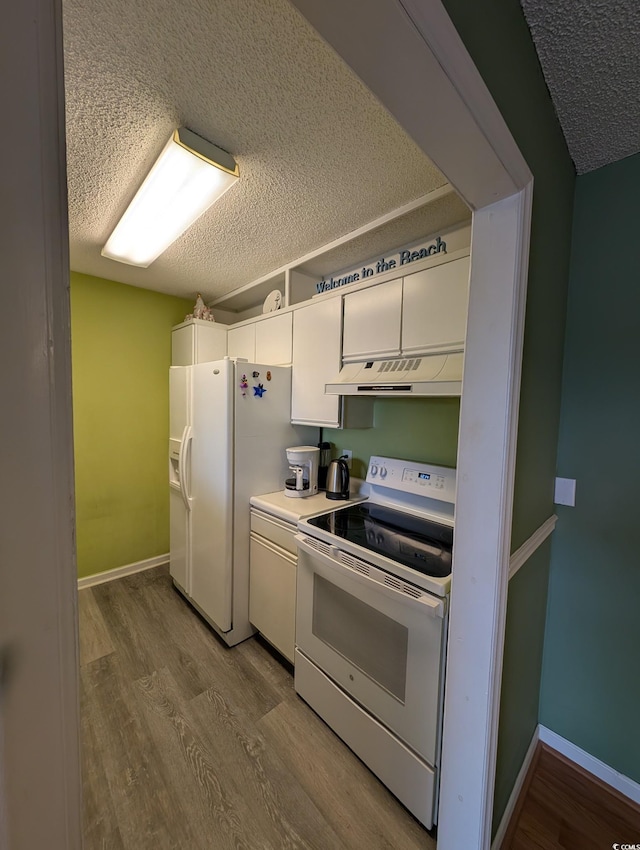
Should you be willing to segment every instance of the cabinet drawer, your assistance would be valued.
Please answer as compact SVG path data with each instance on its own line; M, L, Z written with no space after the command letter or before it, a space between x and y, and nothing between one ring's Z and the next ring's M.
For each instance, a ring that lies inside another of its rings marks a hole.
M249 620L262 635L292 663L294 659L295 637L296 558L275 548L252 532L250 542Z
M297 555L297 548L295 542L296 527L276 518L264 513L258 512L252 509L251 512L251 531L265 538L293 555Z

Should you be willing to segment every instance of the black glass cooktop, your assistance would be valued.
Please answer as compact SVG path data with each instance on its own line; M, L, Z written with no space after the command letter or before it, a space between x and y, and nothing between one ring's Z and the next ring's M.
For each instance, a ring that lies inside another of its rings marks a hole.
M367 502L353 505L309 519L309 524L371 551L380 554L428 576L445 577L451 573L451 555L453 539L453 529L435 522L376 504Z

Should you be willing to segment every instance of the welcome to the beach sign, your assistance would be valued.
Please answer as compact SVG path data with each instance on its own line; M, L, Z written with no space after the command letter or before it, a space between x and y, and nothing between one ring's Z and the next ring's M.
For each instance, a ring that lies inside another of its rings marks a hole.
M446 253L447 249L446 242L439 236L427 245L417 248L400 250L389 258L381 257L375 262L344 274L336 278L330 277L327 281L324 277L316 285L316 292L319 294L333 290L337 288L358 282L395 269L406 266L411 263L439 253Z

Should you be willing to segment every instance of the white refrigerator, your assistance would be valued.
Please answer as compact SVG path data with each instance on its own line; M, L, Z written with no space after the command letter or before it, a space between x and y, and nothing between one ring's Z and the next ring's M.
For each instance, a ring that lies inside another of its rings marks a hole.
M170 436L169 459L170 511L170 573L175 585L230 646L252 635L256 631L249 623L249 575L250 497L283 488L288 468L284 449L309 439L310 429L292 426L290 422L291 372L290 367L273 367L227 359L170 369Z

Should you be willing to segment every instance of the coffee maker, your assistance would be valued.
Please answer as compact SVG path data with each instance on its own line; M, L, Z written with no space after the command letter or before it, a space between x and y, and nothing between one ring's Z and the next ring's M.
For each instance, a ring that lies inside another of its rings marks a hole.
M285 495L291 497L305 497L317 494L318 490L318 464L320 451L317 447L307 446L298 446L285 449L290 469L294 475L285 480Z

